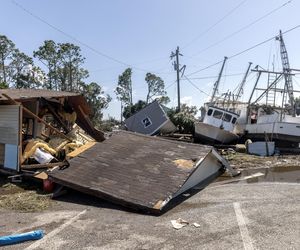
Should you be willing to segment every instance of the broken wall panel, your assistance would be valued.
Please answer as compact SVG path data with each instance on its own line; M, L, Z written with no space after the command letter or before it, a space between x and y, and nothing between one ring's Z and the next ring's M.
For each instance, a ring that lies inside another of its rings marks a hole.
M54 171L50 174L50 178L55 182L82 192L88 193L111 201L122 205L154 211L161 211L170 200L184 191L222 170L224 166L211 154L213 147L165 140L160 138L148 136L122 131L113 134L112 137L101 143L97 143L93 146L78 156L69 161L70 167L66 169ZM210 161L210 157L214 157L214 161ZM200 168L204 168L200 171L195 171Z
M2 153L0 152L3 156L0 164L2 167L18 171L19 170L20 142L20 105L0 105L0 142L3 146L1 148ZM4 153L2 152L4 147Z

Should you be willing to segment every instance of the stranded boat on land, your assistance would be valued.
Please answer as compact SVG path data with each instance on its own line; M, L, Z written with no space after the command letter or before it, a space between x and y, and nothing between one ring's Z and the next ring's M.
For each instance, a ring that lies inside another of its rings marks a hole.
M203 122L195 122L195 132L194 136L197 141L205 142L211 144L225 144L238 140L239 136L233 132L235 124L239 115L235 113L228 111L218 107L210 106L204 118Z
M232 101L231 98L231 93L226 93L224 98L221 102L215 97L218 90L220 80L224 67L227 57L225 57L223 63L222 67L217 80L214 86L214 88L210 103L207 106L207 111L202 122L195 122L194 141L203 143L212 144L228 144L237 141L239 137L235 132L235 125L239 116L238 112L235 112L238 101L242 94L244 85L252 63L250 63L244 76L243 79L237 89L237 94L232 96Z
M295 75L291 72L294 70L290 68L287 51L280 31L280 35L276 39L280 41L280 48L283 70L282 72L278 72L262 70L252 70L258 72L257 79L249 100L247 109L238 120L238 124L235 132L246 139L259 140L271 140L275 141L277 146L298 147L300 142L300 117L296 117L296 103L294 97L294 92L300 92L293 89L292 76ZM266 89L256 88L262 73L268 73L268 86ZM263 91L259 97L254 101L251 100L255 91ZM282 78L284 81L284 87L279 88L279 82ZM262 99L265 99L265 104L260 103ZM280 107L278 104L280 101Z

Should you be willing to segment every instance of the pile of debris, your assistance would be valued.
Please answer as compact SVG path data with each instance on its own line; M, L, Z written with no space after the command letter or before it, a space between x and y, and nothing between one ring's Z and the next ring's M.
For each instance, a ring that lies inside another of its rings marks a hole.
M83 96L79 94L67 92L61 92L46 90L20 89L5 89L0 91L0 169L14 171L28 175L33 175L56 168L69 165L67 160L86 149L92 146L95 142L104 140L104 134L93 127L92 123L89 119L90 109ZM47 175L39 175L46 179Z
M169 206L169 202L193 187L200 184L204 186L211 182L227 169L231 171L232 175L236 174L231 168L226 160L212 147L168 140L124 131L115 132L106 141L103 132L94 128L89 118L90 110L83 96L75 93L44 90L6 89L0 91L0 172L9 170L14 173L13 179L17 182L19 177L26 175L33 176L44 180L44 184L54 182L62 186L67 187L99 197L126 206L137 209L147 210L151 212L160 212ZM144 113L140 111L135 117L150 130L145 134L150 134L167 129L175 129L166 117L159 119L148 115L145 119ZM150 107L160 108L155 101Z

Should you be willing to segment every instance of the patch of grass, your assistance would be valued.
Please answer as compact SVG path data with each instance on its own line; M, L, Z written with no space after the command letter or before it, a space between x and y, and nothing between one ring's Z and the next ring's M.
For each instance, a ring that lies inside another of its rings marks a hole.
M50 195L42 195L38 194L34 191L25 191L23 192L15 193L11 194L3 195L0 196L0 208L8 209L17 211L26 212L32 212L41 211L47 209L51 204L51 200L49 196Z

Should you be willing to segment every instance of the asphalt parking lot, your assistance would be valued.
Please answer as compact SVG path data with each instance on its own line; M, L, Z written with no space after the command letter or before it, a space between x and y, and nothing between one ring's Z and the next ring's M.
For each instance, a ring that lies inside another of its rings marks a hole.
M19 213L2 210L0 216L0 229L1 235L24 232L37 229L43 229L46 234L42 240L3 247L3 249L150 249L300 249L300 183L265 182L247 183L235 183L237 184L212 185L190 197L180 204L160 216L147 215L133 212L93 197L75 192L72 192L56 201L52 208L40 213ZM179 218L187 220L190 224L178 230L173 228L170 221ZM194 222L198 223L200 227L193 227Z

